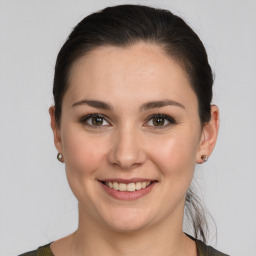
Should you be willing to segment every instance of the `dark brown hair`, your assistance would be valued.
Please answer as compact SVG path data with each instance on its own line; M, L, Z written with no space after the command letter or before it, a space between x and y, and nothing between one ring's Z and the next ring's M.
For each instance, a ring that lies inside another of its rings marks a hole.
M198 110L202 126L210 120L211 116L211 108L213 77L205 49L201 41L195 32L179 17L167 10L139 5L120 5L109 7L85 17L73 30L62 47L57 58L55 69L53 92L55 104L55 117L57 125L61 126L61 109L63 97L69 85L69 75L72 65L80 58L90 51L100 46L104 46L108 45L120 47L127 47L140 41L152 43L160 46L166 54L173 58L183 67L187 74L192 88L197 96L198 102ZM195 237L201 237L205 242L206 238L207 224L204 213L203 208L193 192L189 189L186 199L186 210L191 219Z

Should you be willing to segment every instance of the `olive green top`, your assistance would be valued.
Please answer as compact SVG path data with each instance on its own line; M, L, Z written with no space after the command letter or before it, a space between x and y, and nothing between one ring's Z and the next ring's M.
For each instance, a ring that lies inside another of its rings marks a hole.
M197 251L197 255L200 256L229 256L226 254L224 254L216 250L210 246L207 246L206 244L199 240L196 240ZM40 247L37 250L25 253L18 256L54 256L50 248L50 245L51 243L48 244Z

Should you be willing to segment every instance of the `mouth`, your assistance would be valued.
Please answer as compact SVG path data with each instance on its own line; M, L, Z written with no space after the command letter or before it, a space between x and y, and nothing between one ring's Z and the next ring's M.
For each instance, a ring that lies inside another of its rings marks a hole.
M111 182L112 181L102 181L103 184L112 189L117 191L128 192L132 192L139 191L142 189L144 189L151 185L151 184L156 181L148 181L136 182L124 183L115 181Z
M141 179L132 179L128 180L118 179L119 180L113 179L109 179L111 180L99 180L100 183L107 194L117 199L122 200L134 200L143 197L149 193L158 182L157 180Z

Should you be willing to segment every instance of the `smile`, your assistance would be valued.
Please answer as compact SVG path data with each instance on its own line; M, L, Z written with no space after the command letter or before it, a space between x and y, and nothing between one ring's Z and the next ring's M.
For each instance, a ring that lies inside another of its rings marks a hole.
M117 191L127 191L131 192L138 191L145 188L149 186L152 182L148 181L142 181L144 182L128 183L128 184L116 182L104 182L104 184L108 187Z
M103 181L105 180L100 181L100 183L107 194L119 200L135 200L145 196L149 193L150 193L153 188L158 182L157 180L141 179L134 179L126 180L120 179L116 180L112 179Z

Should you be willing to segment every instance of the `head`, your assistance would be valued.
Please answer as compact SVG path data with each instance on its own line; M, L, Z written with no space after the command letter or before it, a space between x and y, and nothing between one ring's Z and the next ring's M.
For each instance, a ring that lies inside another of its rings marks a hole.
M95 221L119 230L135 230L159 223L170 216L175 217L178 222L182 221L185 199L191 202L191 196L187 194L193 176L195 164L203 162L201 155L210 155L215 144L218 128L218 108L211 105L213 78L204 46L196 34L182 19L168 11L144 6L130 5L122 5L108 8L85 17L74 29L59 52L56 63L53 92L55 105L50 108L51 122L54 133L56 149L63 154L69 183L80 204L80 210L93 217ZM138 192L132 195L139 198L129 198L131 194L109 195L109 188L116 179L125 181L136 178L152 182L147 193L142 198ZM164 205L165 209L158 215Z

